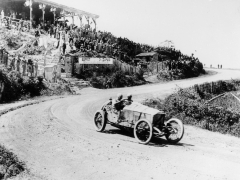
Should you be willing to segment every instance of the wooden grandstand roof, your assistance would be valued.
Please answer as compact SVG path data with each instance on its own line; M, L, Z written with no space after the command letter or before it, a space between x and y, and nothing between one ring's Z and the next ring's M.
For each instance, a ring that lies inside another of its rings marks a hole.
M92 18L95 19L99 18L99 15L94 14L84 11L68 6L64 5L48 0L33 0L33 2L41 3L44 4L58 8L62 9L66 11L74 13L78 15L84 15ZM0 1L4 2L17 1L26 1L24 0L0 0Z

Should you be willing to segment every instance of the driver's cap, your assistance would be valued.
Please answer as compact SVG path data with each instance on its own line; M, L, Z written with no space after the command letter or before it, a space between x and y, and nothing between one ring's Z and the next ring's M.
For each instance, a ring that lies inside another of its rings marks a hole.
M118 93L117 96L118 100L122 99L123 95L120 93Z
M132 94L128 93L127 96L127 98L132 98Z

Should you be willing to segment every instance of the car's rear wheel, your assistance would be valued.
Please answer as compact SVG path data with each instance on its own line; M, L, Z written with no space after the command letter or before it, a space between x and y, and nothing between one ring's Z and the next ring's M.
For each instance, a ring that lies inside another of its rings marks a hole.
M150 141L152 137L153 131L152 124L148 121L146 119L142 119L140 120L135 123L134 132L134 136L137 140L139 143L144 144L148 144Z
M168 128L169 129L166 135L165 136L168 141L168 142L173 143L178 143L182 138L184 134L184 127L182 121L176 118L173 118L169 120L166 123L166 125Z
M106 126L106 121L107 123L105 116L104 117L104 113L101 109L100 111L98 111L95 113L94 120L95 129L99 132L105 131L104 130Z

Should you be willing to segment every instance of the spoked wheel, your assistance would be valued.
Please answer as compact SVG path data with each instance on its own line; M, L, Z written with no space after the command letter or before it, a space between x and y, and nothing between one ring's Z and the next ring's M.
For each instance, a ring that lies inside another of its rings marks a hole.
M168 127L168 131L166 135L165 136L168 141L168 142L173 143L178 143L182 138L184 134L184 127L182 121L178 119L174 118L171 119L166 122L166 126Z
M137 140L139 143L144 144L148 144L150 141L151 140L153 131L152 126L149 122L150 121L144 120L146 119L142 119L138 121L137 121L134 128L134 136Z
M104 130L106 126L106 118L104 116L104 112L102 111L97 111L95 114L94 119L95 129L99 132L105 131Z

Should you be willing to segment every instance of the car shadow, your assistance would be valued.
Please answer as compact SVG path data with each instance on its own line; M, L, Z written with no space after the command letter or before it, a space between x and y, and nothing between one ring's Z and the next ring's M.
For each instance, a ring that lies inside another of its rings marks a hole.
M133 132L132 132L126 128L127 129L124 128L122 129L111 129L103 131L103 133L110 134L118 134L131 137L135 137L133 136Z
M179 146L186 147L193 146L195 145L184 143L182 143L180 142L176 144L168 142L164 137L156 138L158 137L153 137L149 143L147 145L156 147L160 147L175 146ZM117 134L125 136L132 138L134 138L134 134L133 134L132 130L127 128L119 129L115 128L117 129L110 129L103 131L103 133L110 134ZM136 141L132 141L134 144L134 142L138 143Z
M194 145L186 143L180 143L182 142L176 143L178 144L168 142L164 137L156 138L158 137L153 137L149 144L149 145L153 146L157 146L158 147L160 143L162 146L180 146L185 147L194 146Z

